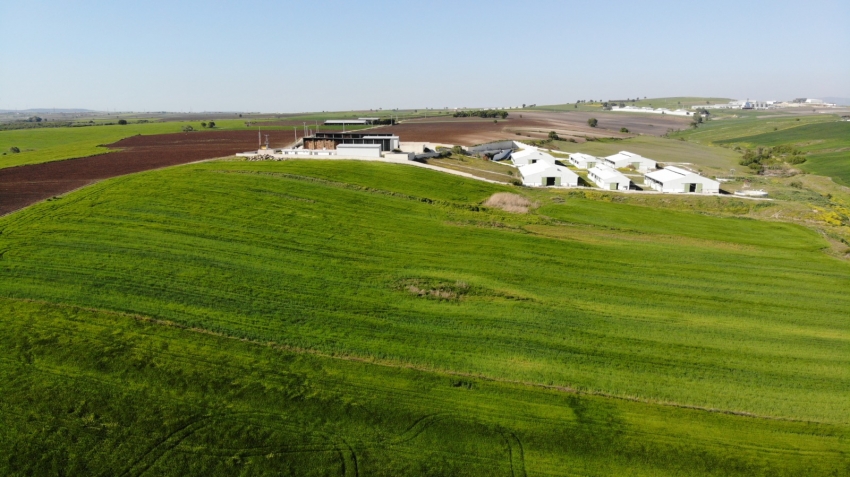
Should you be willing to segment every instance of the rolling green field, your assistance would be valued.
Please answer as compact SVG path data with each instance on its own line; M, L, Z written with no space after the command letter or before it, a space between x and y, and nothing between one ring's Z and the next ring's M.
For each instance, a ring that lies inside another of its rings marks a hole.
M792 145L806 152L807 162L800 166L804 170L816 174L827 176L844 185L850 185L850 122L839 121L835 115L810 115L797 117L765 117L751 116L743 118L710 121L695 130L682 131L671 135L704 144L715 144L730 147L754 148L762 146Z
M542 207L524 216L480 207L493 192L523 190L474 181L407 166L343 161L288 161L279 163L221 162L189 165L113 179L0 219L0 274L2 411L8 425L0 431L0 448L13 450L0 463L4 474L56 473L57 468L75 475L259 475L271 472L323 475L840 475L850 472L850 264L822 253L828 244L814 231L792 224L709 216L533 191Z

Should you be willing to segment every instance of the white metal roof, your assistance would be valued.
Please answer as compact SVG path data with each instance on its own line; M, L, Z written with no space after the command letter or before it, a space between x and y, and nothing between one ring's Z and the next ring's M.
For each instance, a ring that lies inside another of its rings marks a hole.
M683 175L695 174L694 172L681 168L674 166L669 166L664 169L670 171L671 171L680 175L685 176Z
M611 182L612 180L623 181L629 181L628 177L627 177L616 170L608 166L600 164L590 169L589 172L594 174L601 179L607 182Z
M547 153L539 150L535 148L529 148L512 154L512 158L522 158L528 156L542 156L552 158L554 159L554 157Z
M574 157L578 160L597 162L601 160L598 157L583 153L571 153L569 154L570 158Z
M683 174L669 170L669 168L665 168L657 171L646 174L645 177L649 178L662 183L681 178Z
M639 155L626 151L621 151L616 154L606 157L607 160L616 161L622 159L626 159L634 161L634 160L647 159Z
M546 172L555 172L561 175L569 175L578 176L574 172L565 167L555 165L545 162L539 162L537 163L519 166L519 170L523 177Z

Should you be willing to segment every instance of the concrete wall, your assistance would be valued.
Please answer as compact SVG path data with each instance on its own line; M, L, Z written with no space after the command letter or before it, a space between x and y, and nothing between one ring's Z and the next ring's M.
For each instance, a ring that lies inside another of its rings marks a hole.
M381 157L381 146L378 144L341 144L337 146L336 151L338 156L352 155L362 157Z

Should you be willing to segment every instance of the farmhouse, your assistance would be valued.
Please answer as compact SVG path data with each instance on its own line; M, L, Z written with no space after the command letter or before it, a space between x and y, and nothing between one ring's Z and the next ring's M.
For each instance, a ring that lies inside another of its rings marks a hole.
M536 148L528 148L511 154L511 158L514 164L518 166L532 164L539 162L545 162L551 165L554 165L556 160L552 155L541 151Z
M671 166L654 172L645 174L645 183L655 190L660 192L669 193L710 193L714 194L719 193L719 182L681 168Z
M631 180L626 176L611 167L604 164L600 164L588 170L588 177L601 188L607 190L621 190L625 191L630 189L631 184Z
M322 132L303 138L303 149L318 150L326 149L330 150L337 149L340 144L377 144L381 146L381 151L385 152L394 150L399 148L399 137L389 133L326 133Z
M579 176L566 167L555 165L548 162L543 161L532 164L523 165L519 167L519 171L522 177L523 185L530 186L550 186L573 187L578 186Z
M569 156L569 162L576 167L580 169L589 169L594 167L598 164L604 162L603 160L597 157L588 154L580 153L570 153Z
M614 168L623 168L632 167L637 170L645 172L657 168L657 162L651 159L626 151L620 151L619 153L603 158L606 164Z

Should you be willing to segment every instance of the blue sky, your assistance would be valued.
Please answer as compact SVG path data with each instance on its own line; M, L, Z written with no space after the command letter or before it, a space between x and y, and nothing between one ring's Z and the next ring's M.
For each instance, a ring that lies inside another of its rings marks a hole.
M74 2L29 0L0 2L0 110L45 107L151 111L243 111L288 112L380 108L475 107L565 103L580 100L689 95L763 99L834 96L850 97L850 0L772 1L507 1L215 1Z

